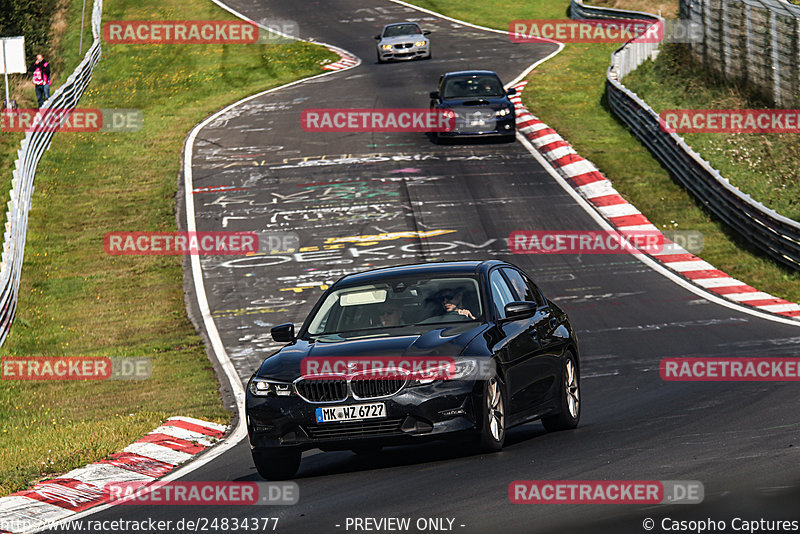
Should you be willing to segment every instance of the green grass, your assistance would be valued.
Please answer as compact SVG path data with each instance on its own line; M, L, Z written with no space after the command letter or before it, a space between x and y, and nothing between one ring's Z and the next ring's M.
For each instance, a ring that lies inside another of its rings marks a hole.
M255 92L322 72L320 64L339 58L321 47L297 43L282 45L103 45L103 56L80 108L139 108L145 117L143 130L133 133L58 133L39 166L29 225L16 321L0 355L135 356L152 358L153 377L144 381L29 382L3 381L0 385L0 496L24 488L36 481L97 460L128 445L172 415L188 415L226 423L230 417L220 401L217 382L201 340L186 317L179 256L108 256L103 250L103 236L110 231L175 231L174 205L182 144L189 130L213 111ZM112 0L105 3L103 20L142 19L231 19L229 15L205 0ZM78 62L78 33L81 2L72 1L67 18L70 27L60 46L65 70L58 79L63 82ZM4 187L8 187L19 134L2 133L2 167Z
M800 169L796 164L800 159L800 134L735 134L707 133L703 134L682 134L688 143L737 187L768 207L794 220L800 220ZM685 47L680 45L663 45L656 61L647 61L624 80L625 85L644 99L658 112L670 109L770 109L769 103L754 95L745 87L711 76L693 65Z
M567 17L569 3L561 0L529 0L518 2L510 0L416 0L409 3L434 11L447 16L488 27L504 30L508 30L510 21L517 19L563 19Z
M523 102L530 111L556 130L575 147L578 153L595 163L609 178L620 193L661 229L698 231L704 234L704 249L699 256L729 274L759 289L794 302L800 302L800 274L782 267L719 222L701 206L679 185L650 153L609 111L605 98L605 73L610 62L610 54L619 46L610 44L567 44L561 53L539 66L527 78L529 82L523 94ZM569 4L568 0L550 0L543 6L541 2L520 3L503 0L416 0L415 4L470 22L505 30L510 19L560 18ZM481 17L487 11L504 14Z

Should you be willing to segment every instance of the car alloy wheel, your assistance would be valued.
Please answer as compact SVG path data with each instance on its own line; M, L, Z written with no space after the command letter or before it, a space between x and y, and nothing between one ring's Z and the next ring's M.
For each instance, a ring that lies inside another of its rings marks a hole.
M493 452L501 450L504 444L506 420L505 415L505 402L502 383L497 377L493 377L485 382L484 396L481 413L481 429L478 445L479 450L483 452Z
M574 362L570 359L568 359L565 365L565 380L566 400L570 415L573 418L577 418L580 410L580 395L577 374Z
M580 379L579 370L574 357L571 352L566 352L564 359L564 364L562 370L563 381L562 384L560 412L554 415L547 416L542 418L542 422L545 428L549 431L557 431L577 428L580 417Z
M504 426L505 422L501 388L496 378L492 378L489 383L488 388L487 403L488 421L489 429L493 438L497 441L501 441L504 436Z

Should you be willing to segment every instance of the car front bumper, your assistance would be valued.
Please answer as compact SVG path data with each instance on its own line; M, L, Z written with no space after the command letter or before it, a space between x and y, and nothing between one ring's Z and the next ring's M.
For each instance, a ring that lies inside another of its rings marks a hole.
M422 47L413 46L410 48L404 48L400 49L394 48L387 50L378 47L378 54L381 59L385 61L392 60L409 60L419 58L424 58L430 56L430 45Z
M496 124L488 125L484 128L480 126L463 124L457 124L453 130L446 132L440 132L439 135L443 137L468 137L501 136L514 136L516 131L514 118L509 120L497 120Z
M347 449L367 444L396 445L443 438L455 433L466 433L476 429L475 407L481 405L475 401L482 390L474 381L454 381L403 389L399 394L387 398L370 400L349 400L335 404L310 403L296 396L284 397L271 396L267 397L254 396L248 390L246 401L247 425L251 448L270 449L289 447L303 449L319 448L328 450ZM386 416L379 419L366 419L358 421L316 423L316 408L367 403L383 402L386 406Z

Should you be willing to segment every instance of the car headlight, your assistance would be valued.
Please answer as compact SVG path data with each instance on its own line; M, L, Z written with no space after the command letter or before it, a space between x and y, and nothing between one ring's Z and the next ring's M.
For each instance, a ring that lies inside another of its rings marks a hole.
M460 359L454 362L422 371L413 371L414 379L409 381L408 387L428 385L435 382L463 379L473 375L478 365L477 361L472 359Z
M292 384L257 377L250 382L249 389L250 393L255 396L268 396L272 395L279 396L291 396L293 393Z
M424 41L417 41L416 43L415 41L415 46L418 47L422 47L426 45L426 42Z
M381 44L381 49L384 50L390 50L392 49L392 45L390 44L383 44L382 46Z
M497 117L503 117L508 115L512 112L512 108L502 108L504 109L497 110L495 114L496 114Z

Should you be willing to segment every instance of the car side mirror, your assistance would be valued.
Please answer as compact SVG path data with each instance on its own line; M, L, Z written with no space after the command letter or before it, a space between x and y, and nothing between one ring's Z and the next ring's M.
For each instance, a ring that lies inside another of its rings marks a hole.
M277 342L286 343L295 341L294 328L293 323L287 323L278 325L271 328L270 333L273 340Z
M381 35L379 34L380 35L376 35L375 34L374 39L379 40L381 39Z
M431 34L431 31L429 30L425 30L424 32L423 30L423 35L425 35L426 36Z
M534 302L524 301L515 301L507 304L504 309L506 316L506 320L512 321L531 317L535 314L538 308L538 304Z
M515 88L510 88L506 91L507 95L512 96L517 94Z
M430 98L435 100L439 98L439 91L431 91L429 97L430 95Z

